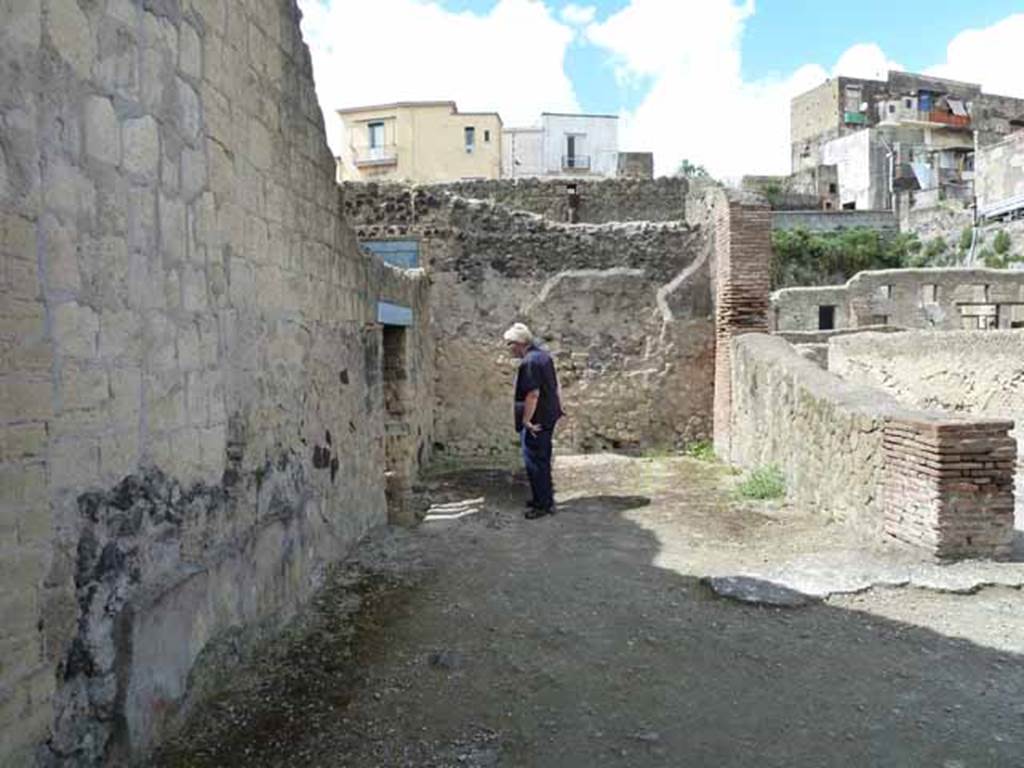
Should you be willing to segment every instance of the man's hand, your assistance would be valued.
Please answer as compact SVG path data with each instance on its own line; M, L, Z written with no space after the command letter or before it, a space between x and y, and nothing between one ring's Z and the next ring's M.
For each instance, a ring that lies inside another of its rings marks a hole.
M536 436L544 428L540 425L529 422L524 422L524 427L532 434Z

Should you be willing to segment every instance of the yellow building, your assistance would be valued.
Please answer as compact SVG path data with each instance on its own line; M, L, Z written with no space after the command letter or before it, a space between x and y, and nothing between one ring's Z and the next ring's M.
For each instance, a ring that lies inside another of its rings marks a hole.
M403 102L386 105L342 109L337 112L344 125L343 155L338 158L337 173L339 181L367 181L398 180L414 182L433 182L483 178L493 179L501 176L501 150L502 122L498 113L460 113L453 101L435 102Z

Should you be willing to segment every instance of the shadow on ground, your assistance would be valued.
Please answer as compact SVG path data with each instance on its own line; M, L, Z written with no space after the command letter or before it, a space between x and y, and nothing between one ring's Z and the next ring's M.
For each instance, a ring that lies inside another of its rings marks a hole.
M1019 657L906 623L817 602L785 609L747 605L719 597L693 575L655 566L668 534L687 538L687 506L717 506L729 516L728 502L704 473L673 478L673 508L666 508L657 490L647 496L631 482L619 494L602 467L564 484L575 495L562 505L563 514L530 522L521 519L522 494L510 472L477 472L441 477L431 491L438 500L485 495L485 511L468 519L428 524L415 532L382 531L325 587L297 630L236 676L233 688L194 710L185 730L155 760L159 766L547 766L562 768L610 766L938 767L1021 766L1024 750L1024 665ZM680 517L677 535L648 529L644 517L655 513ZM347 613L342 609L361 588L362 600Z

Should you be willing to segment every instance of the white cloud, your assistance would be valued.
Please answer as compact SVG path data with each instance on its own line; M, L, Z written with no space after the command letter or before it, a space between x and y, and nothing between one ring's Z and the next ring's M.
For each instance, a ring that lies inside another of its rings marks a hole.
M949 43L946 53L946 61L929 69L928 73L938 76L981 83L985 92L1024 98L1024 14L1014 14L986 28L964 30Z
M448 12L432 1L415 0L300 0L303 34L311 49L318 96L327 122L328 140L336 154L340 151L340 122L333 113L337 108L404 100L455 100L463 111L499 111L506 124L533 124L541 111L576 111L580 108L571 82L565 72L564 59L575 33L572 28L558 21L541 0L501 0L487 15Z
M833 68L833 75L838 75L866 79L886 80L889 70L904 70L903 66L896 62L889 60L883 51L876 43L860 43L852 46L843 52Z
M672 172L683 158L705 165L715 175L731 179L747 173L783 173L788 171L789 98L823 81L828 73L819 66L805 66L786 77L744 82L741 72L740 42L744 23L755 11L750 0L740 7L727 0L705 0L699 3L666 3L659 0L633 0L627 7L607 19L588 28L588 38L611 53L620 82L652 80L652 87L636 111L623 115L622 140L624 150L653 150L659 174Z
M563 8L560 15L562 20L567 23L576 26L584 26L593 22L596 16L596 7L592 6L581 6L574 3L570 3Z

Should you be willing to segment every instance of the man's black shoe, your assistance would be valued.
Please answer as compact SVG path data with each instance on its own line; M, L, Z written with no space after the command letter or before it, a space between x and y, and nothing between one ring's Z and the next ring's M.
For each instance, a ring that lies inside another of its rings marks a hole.
M529 500L525 502L525 506L530 509L532 509L536 508L536 502L532 499Z
M526 519L531 520L539 518L544 516L551 515L555 513L554 507L542 508L533 506L523 515Z

